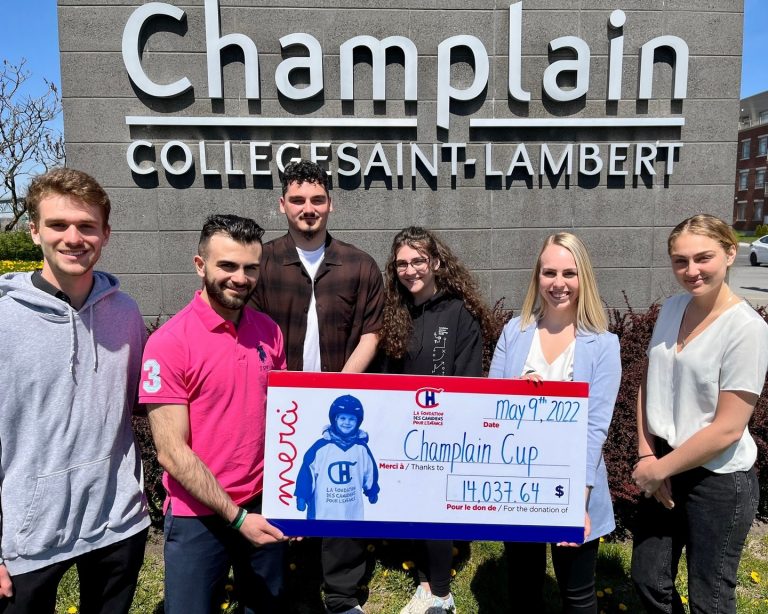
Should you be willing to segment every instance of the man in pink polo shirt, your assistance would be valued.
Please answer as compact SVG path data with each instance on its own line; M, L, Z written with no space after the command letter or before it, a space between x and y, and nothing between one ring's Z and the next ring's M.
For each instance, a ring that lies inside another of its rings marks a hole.
M267 378L270 370L286 368L281 330L270 318L246 305L258 280L262 230L253 220L231 215L210 216L202 229L195 265L204 286L187 306L151 336L144 351L140 401L147 404L159 462L165 469L163 480L168 493L165 503L165 613L170 614L210 614L226 580L230 566L234 567L236 596L247 612L277 613L281 589L285 536L260 515L264 457L264 434Z

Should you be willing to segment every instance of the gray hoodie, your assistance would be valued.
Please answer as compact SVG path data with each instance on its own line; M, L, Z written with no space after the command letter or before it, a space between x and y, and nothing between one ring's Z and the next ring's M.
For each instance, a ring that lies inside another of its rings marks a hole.
M32 285L30 273L12 273L0 276L0 525L2 532L0 552L11 575L29 572L126 539L149 526L140 459L129 420L136 397L145 328L136 303L120 291L116 277L96 271L92 291L80 311Z

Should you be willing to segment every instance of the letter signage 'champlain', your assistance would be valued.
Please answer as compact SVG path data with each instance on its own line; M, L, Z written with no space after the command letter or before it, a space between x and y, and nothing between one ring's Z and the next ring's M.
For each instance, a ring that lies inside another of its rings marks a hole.
M488 90L491 65L486 47L478 37L459 33L442 40L437 46L435 129L444 136L451 130L451 103L479 100ZM246 128L279 127L331 128L347 131L359 128L393 128L415 132L419 125L419 116L333 117L288 113L286 117L266 117L258 113L243 115L180 116L169 114L125 117L128 126L153 126ZM380 39L362 33L347 40L337 49L340 101L355 100L355 50L365 49L371 58L373 102L386 102L386 64L393 49L402 54L403 80L402 100L417 106L419 53L415 42L404 36L390 36ZM151 21L161 18L184 22L186 11L169 3L150 2L135 9L124 26L121 58L135 88L152 98L171 98L201 90L205 84L195 83L181 73L175 81L160 84L149 77L143 62L160 62L164 53L143 59L143 34ZM229 47L238 47L243 59L244 97L252 102L260 100L263 80L269 77L261 72L257 42L242 33L221 34L218 0L205 0L205 50L207 69L207 97L212 100L223 100L222 51ZM325 85L323 48L317 38L307 33L291 33L278 38L282 51L292 50L278 65L274 74L274 87L286 100L298 102L313 98L322 105ZM645 115L584 117L554 115L547 117L516 116L495 104L491 117L469 117L469 130L561 128L585 129L620 128L681 128L686 122L681 114L659 117ZM541 93L552 103L565 103L585 98L590 89L591 55L589 43L576 35L556 37L541 54L549 51L553 57L541 76ZM671 99L682 102L687 96L689 50L686 41L674 35L661 35L645 42L639 49L636 101L648 101L653 95L654 64L661 48L673 67ZM682 147L682 142L612 143L605 161L610 174L627 174L621 164L633 150L635 163L626 165L637 173L655 174L653 164L659 151L669 152L664 165L664 174L673 174L675 151ZM396 148L394 174L403 177L403 143L392 143L388 154L379 142L371 148L365 171L355 143L347 142L335 147L341 176L376 170L392 177L392 147ZM531 93L523 88L523 1L508 6L508 98L519 103L532 104ZM608 67L605 100L612 103L620 101L624 74L626 13L617 8L607 16L609 36ZM605 164L595 143L566 144L556 161L547 145L540 147L539 172L544 173L545 165L572 174L574 151L578 152L580 174L598 174ZM413 177L416 165L435 177L438 158L449 154L454 177L466 142L433 144L431 158L413 143L404 143L410 150ZM273 144L263 140L249 142L246 158L252 175L269 174L266 164L272 157L280 170L287 161L285 151L302 151L297 143L283 143L273 157L263 151ZM194 162L193 148L180 140L170 140L161 147L160 163L170 174L184 174ZM149 156L141 156L156 146L147 140L135 140L128 146L127 161L132 171L139 175L157 172ZM474 71L471 82L459 86L452 82L451 68L459 49ZM525 144L520 143L510 161L508 174L519 168L535 175ZM227 176L246 172L238 163L229 140L223 144ZM329 161L332 143L311 143L313 160ZM206 141L198 142L198 159L202 174L221 174L206 166ZM492 143L486 143L485 175L501 175L502 170L493 170ZM292 77L294 71L301 71L301 86ZM467 167L475 164L475 159L460 160Z

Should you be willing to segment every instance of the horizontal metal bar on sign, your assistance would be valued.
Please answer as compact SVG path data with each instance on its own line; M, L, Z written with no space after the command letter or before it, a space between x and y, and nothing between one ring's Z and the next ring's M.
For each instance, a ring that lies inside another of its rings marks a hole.
M558 127L588 127L592 128L603 127L658 127L681 126L685 125L685 118L511 118L507 119L487 118L470 119L470 128L547 128Z
M126 125L149 126L197 126L230 127L336 127L342 128L351 127L395 128L417 128L417 118L278 118L244 117L173 117L151 116L126 116Z

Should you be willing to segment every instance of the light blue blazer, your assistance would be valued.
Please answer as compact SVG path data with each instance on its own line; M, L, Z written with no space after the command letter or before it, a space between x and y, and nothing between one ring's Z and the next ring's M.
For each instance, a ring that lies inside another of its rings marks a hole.
M590 541L610 533L615 527L615 522L602 449L610 424L621 378L620 346L617 336L609 332L598 334L587 332L578 332L574 351L573 380L589 382L588 419L588 439L586 485L592 487L588 508L591 524ZM519 316L506 324L496 346L489 373L490 378L519 378L521 374L534 338L535 323L521 330Z

